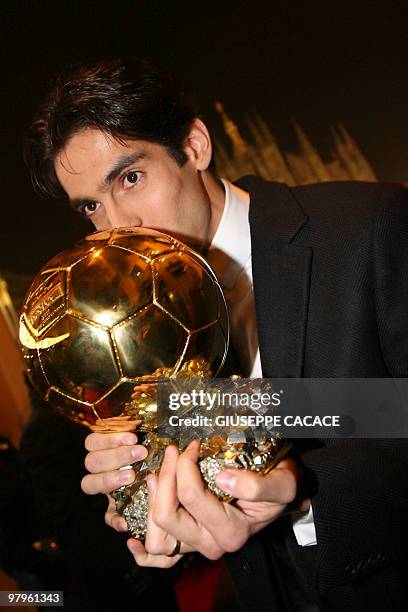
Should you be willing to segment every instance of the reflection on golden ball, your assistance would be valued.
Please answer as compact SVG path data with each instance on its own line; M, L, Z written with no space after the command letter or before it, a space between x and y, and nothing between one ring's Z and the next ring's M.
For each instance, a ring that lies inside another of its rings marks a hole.
M201 256L172 237L153 230L137 228L120 228L91 234L70 250L62 252L47 263L36 276L26 297L20 321L20 339L31 381L49 403L63 411L66 416L82 424L91 426L99 419L127 416L126 406L136 385L157 381L158 377L176 375L195 360L207 364L209 375L214 376L219 372L225 358L228 342L228 320L224 297L214 273Z

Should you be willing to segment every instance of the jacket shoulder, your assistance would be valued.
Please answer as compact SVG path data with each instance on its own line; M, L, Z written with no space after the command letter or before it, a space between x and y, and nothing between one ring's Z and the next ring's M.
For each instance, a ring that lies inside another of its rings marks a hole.
M327 211L333 213L334 208L345 213L377 214L386 209L401 205L408 208L408 190L404 185L390 183L353 181L319 183L289 188L291 192L306 213L327 206Z
M349 215L351 210L354 214L363 213L374 214L390 207L399 206L408 207L408 190L406 186L399 184L380 182L348 181L324 182L298 186L289 186L283 183L268 181L255 176L245 176L236 181L237 185L254 196L256 200L275 203L290 196L296 201L306 214L321 212L333 213L334 209Z

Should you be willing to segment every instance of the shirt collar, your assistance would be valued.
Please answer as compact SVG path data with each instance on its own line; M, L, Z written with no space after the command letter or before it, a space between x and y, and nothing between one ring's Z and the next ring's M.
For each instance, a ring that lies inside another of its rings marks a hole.
M221 284L228 289L232 289L237 281L238 276L251 258L251 246L249 220L249 193L243 190L226 180L221 179L225 192L225 203L223 213L218 227L208 250L207 261L213 268Z

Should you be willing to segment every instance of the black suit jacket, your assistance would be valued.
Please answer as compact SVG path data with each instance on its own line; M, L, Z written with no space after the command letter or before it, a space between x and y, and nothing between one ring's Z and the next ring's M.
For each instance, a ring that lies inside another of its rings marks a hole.
M252 177L245 177L236 184L250 193L250 219L254 289L262 368L264 377L408 377L408 190L401 186L355 182L325 183L292 188ZM407 604L407 588L402 577L408 569L405 559L408 553L408 446L406 440L350 439L299 444L298 453L309 477L318 545L302 548L296 543L290 520L283 517L253 538L239 552L225 555L225 561L237 588L242 605L246 610L286 610L291 608L285 586L297 577L303 589L318 602L321 610L366 610L370 612L404 608Z

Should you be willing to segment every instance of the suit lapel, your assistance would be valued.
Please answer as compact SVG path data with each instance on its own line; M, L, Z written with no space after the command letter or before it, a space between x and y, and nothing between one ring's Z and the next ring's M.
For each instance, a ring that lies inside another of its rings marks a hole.
M236 184L250 193L250 209L249 216L251 232L253 280L261 361L264 377L302 377L306 326L312 253L311 248L298 246L290 243L308 219L286 185L262 181L254 177L246 177Z

